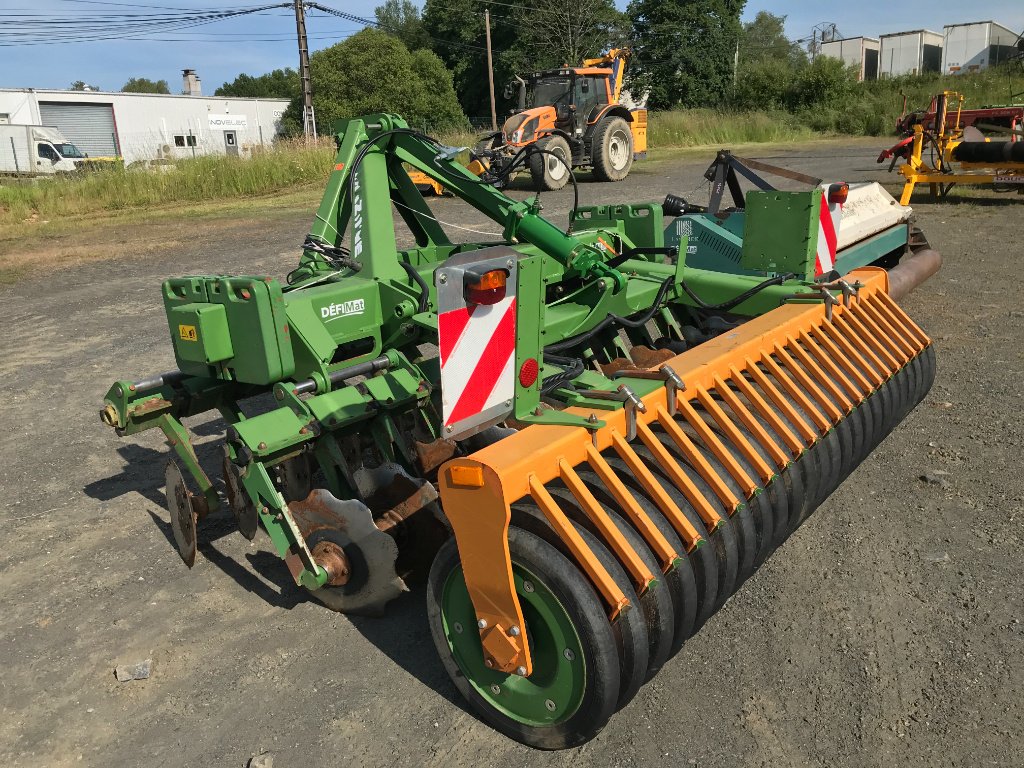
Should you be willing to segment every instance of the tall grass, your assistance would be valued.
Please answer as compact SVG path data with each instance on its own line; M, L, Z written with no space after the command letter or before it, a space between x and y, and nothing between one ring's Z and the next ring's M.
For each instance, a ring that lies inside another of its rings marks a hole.
M811 137L813 132L800 124L790 115L784 112L737 112L725 110L699 109L664 111L649 114L648 143L651 148L706 146L723 146L750 143L776 143Z
M324 181L331 169L334 153L331 141L308 145L305 141L282 141L272 149L253 153L249 158L206 156L182 160L175 164L150 169L136 168L113 168L86 174L39 180L36 184L0 184L0 225L21 223L34 218L50 219L163 205L262 195L281 191L308 183Z

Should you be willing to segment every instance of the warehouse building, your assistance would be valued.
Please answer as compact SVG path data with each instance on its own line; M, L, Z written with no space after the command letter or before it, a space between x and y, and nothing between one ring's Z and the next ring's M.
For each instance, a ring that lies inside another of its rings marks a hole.
M941 71L942 65L943 34L928 30L916 30L904 32L880 35L879 76L884 78L905 75L915 75Z
M860 37L854 37L825 42L821 44L820 55L839 59L849 66L854 66L858 68L858 81L873 80L878 79L880 42L878 38Z
M92 157L122 157L125 163L189 157L206 154L229 154L245 156L255 147L271 144L281 131L281 117L289 102L285 100L202 96L198 79L192 70L183 70L185 95L173 95L33 89L0 89L0 123L54 126L70 141Z
M944 26L944 35L942 65L942 72L949 74L966 74L980 71L1008 60L1020 52L1017 47L1020 37L1015 31L993 21L981 21L977 22L949 25Z

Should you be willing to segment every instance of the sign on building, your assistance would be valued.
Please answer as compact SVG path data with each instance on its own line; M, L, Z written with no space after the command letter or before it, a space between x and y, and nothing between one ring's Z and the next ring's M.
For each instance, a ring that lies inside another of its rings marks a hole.
M244 129L248 127L247 119L246 115L238 114L225 114L221 115L215 114L208 114L208 124L210 130L219 131Z

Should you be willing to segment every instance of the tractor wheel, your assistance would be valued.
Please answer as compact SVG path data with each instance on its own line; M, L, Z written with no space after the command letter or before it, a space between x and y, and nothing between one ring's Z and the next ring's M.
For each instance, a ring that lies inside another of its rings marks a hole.
M592 157L594 176L601 181L620 181L628 175L633 161L633 141L628 122L623 117L611 117L603 119L598 126L593 140Z
M544 152L530 151L529 162L529 167L532 179L538 190L545 191L554 191L562 188L568 183L571 173L572 156L567 140L559 135L555 135L538 141L535 146Z
M519 742L541 749L562 749L586 743L602 729L615 709L620 685L618 655L612 629L600 599L581 572L569 560L540 538L512 525L508 537L516 591L522 607L533 664L531 676L522 677L488 669L484 662L476 615L466 587L455 540L451 538L439 551L428 578L427 604L431 633L442 661L452 681L482 719L502 733Z

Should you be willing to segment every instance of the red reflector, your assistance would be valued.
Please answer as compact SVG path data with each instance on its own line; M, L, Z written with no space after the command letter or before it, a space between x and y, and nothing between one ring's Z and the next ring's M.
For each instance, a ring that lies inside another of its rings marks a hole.
M828 200L829 204L845 204L847 200L849 192L849 185L844 183L831 184L828 188Z
M531 387L536 381L538 377L539 369L537 360L533 358L528 358L521 366L519 371L518 378L522 387Z
M496 304L505 298L507 274L503 269L489 271L480 276L467 273L464 291L464 296L467 302L475 304L486 305Z

